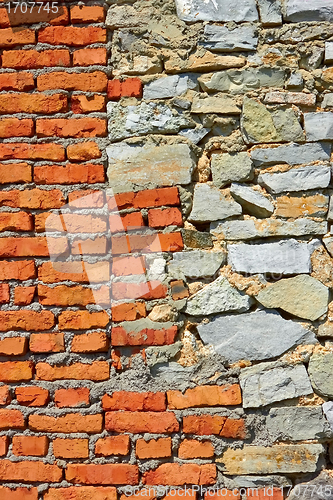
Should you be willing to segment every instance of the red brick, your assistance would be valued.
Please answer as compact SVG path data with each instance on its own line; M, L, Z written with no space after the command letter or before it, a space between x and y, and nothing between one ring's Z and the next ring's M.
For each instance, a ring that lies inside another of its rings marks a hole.
M58 144L54 144L50 143L44 144L10 143L4 143L0 145L0 159L3 160L17 159L36 160L40 160L65 161L65 151L64 147Z
M56 417L34 414L29 416L29 428L36 432L46 432L51 433L55 432L60 433L86 433L90 434L99 433L102 431L102 425L103 419L102 415L88 415L84 416L78 413L73 413Z
M0 355L7 356L17 356L24 355L27 351L27 339L23 337L8 337L0 341Z
M183 417L183 433L202 435L218 435L222 437L244 439L246 435L245 427L243 419L235 419L214 415L192 415Z
M67 249L67 240L64 238L49 238L47 239L43 237L30 237L22 238L9 237L0 239L0 257L23 257L38 256L45 257L49 256L49 251L50 249L52 254L63 254Z
M10 299L10 289L8 284L2 283L0 285L0 304L8 303Z
M116 276L144 275L146 270L145 261L145 257L127 256L129 257L115 257L112 261L112 273Z
M58 26L56 27L47 27L39 31L38 36L38 42L43 43L47 43L53 45L83 46L89 45L95 43L104 43L107 41L106 30L99 27L85 27L81 28L77 27L66 27ZM0 47L1 45L1 32L0 34ZM28 43L34 43L33 41Z
M105 394L102 399L103 410L118 410L141 411L166 411L166 397L164 392L156 392L158 393L146 392L142 393L136 392L119 391L121 392L113 392L112 396Z
M220 490L216 490L215 493L211 492L209 492L205 493L204 500L221 500L221 497L225 499L226 500L241 500L241 496L238 489L236 488L233 490L228 490L224 488Z
M187 389L184 394L180 391L167 391L168 405L169 409L182 409L195 407L212 406L225 406L240 405L242 402L240 386L237 384L230 385L229 384L221 386L214 385L210 386L200 386L193 389Z
M34 6L29 5L26 13L19 9L15 13L15 15L9 14L7 10L3 9L0 10L0 25L3 27L12 26L19 26L23 25L39 23L62 24L68 24L69 20L69 17L67 8L62 6L58 6L58 13L53 13L50 6L49 13L46 8L45 10L38 5Z
M264 488L258 489L251 488L247 488L246 493L246 499L249 500L255 499L258 500L282 500L284 499L283 490L284 489L279 488L268 487ZM304 488L300 487L301 492ZM306 491L305 487L304 491Z
M99 487L85 486L81 487L75 486L74 487L62 488L50 488L44 495L44 500L117 500L117 492L116 488L112 487ZM27 500L25 499L21 499L15 498L14 500ZM30 500L38 500L34 498ZM13 500L10 497L8 500Z
M29 488L19 487L15 489L10 488L8 487L0 486L0 497L4 500L38 500L38 489L36 488Z
M35 88L34 78L31 73L23 72L18 72L14 73L0 73L0 90L5 91L3 90L24 91L31 90Z
M7 118L2 118L0 121L0 138L21 137L32 137L34 134L34 124L33 120L29 119Z
M128 78L124 81L116 80L110 80L108 83L108 90L107 88L108 95L109 100L117 100L123 97L134 97L141 98L143 89L142 82L139 78Z
M54 399L56 406L60 408L82 406L83 403L86 407L90 402L90 390L87 388L78 388L76 389L70 388L68 389L60 389L55 391Z
M3 406L9 404L11 401L10 389L9 386L5 385L1 386L0 387L0 406Z
M69 366L52 366L43 362L37 363L36 368L36 380L46 380L50 381L71 379L74 380L84 380L101 381L109 379L109 370L110 372L109 364L105 361L95 361L91 364L75 363Z
M22 261L0 261L0 280L18 280L23 281L29 279L35 278L36 276L35 264L34 261L29 261L26 260Z
M104 166L96 164L77 165L75 164L68 164L65 166L42 166L34 168L34 181L38 184L74 184L87 183L91 184L104 182L105 178Z
M12 444L12 451L14 455L19 456L46 456L48 452L48 438L45 436L38 437L34 436L17 436L17 435L13 437Z
M183 486L187 484L211 485L215 483L216 479L216 466L212 464L196 465L198 464L185 464L181 465L176 463L165 463L156 468L157 469L146 472L143 476L143 483L149 485L164 485Z
M135 284L137 283L116 282L112 284L112 296L114 300L121 300L141 298L144 299L149 300L161 298L165 298L167 294L167 287L163 285L158 281L151 281L151 282Z
M84 263L84 269L81 261L77 261L73 262L67 262L61 263L61 268L59 269L53 267L53 263L49 262L43 263L38 270L38 276L39 280L45 283L55 283L68 280L83 283L101 283L109 280L110 273L109 270L109 262L105 262L101 261L95 264ZM0 278L1 276L1 261L0 263Z
M13 429L24 429L25 427L25 423L23 414L18 410L14 410L0 409L0 430Z
M124 216L120 216L114 214L109 217L109 221L110 229L111 233L117 233L136 229L145 225L142 216L140 212L134 212Z
M109 436L105 438L101 438L96 442L95 447L95 454L100 456L123 455L128 455L130 448L130 440L128 435L121 435L119 436Z
M144 251L145 253L162 252L160 251L169 252L173 252L183 250L183 243L181 233L154 234L150 234L135 235L129 235L117 237L112 237L112 254L115 255L124 254L132 252L132 253Z
M133 208L139 208L158 207L168 205L179 205L180 201L178 192L178 188L174 187L168 188L162 188L158 189L141 191L136 194L133 203Z
M10 163L12 164L0 164L0 184L15 183L27 183L32 181L32 170L31 166L25 163L20 163L16 164Z
M80 118L74 119L68 118L70 119L39 119L36 123L36 132L38 137L74 137L78 138L85 137L96 137L94 136L104 137L107 135L106 120L97 118Z
M136 433L143 433L147 432L152 433L171 433L179 431L179 425L173 412L142 412L118 411L116 412L107 412L105 415L105 426L106 430L119 433L127 432Z
M21 113L53 114L55 113L67 111L67 96L63 94L56 94L50 95L34 93L35 94L23 93L18 94L0 94L0 113L6 114Z
M19 311L0 311L0 331L20 330L33 331L47 330L53 327L55 323L54 314L50 311L44 311L38 312L27 310L21 310Z
M212 458L214 455L214 447L210 441L199 441L192 439L185 439L180 443L178 454L179 458L185 459L206 458Z
M16 50L4 51L2 55L2 68L27 69L35 69L47 67L58 67L56 66L66 67L70 66L70 55L69 50L63 49L59 50L46 50L42 51L32 50Z
M109 292L109 287L103 287L98 290L93 290L90 288L85 288L81 286L72 287L65 285L60 285L53 288L43 285L38 285L39 302L43 305L68 306L85 306L89 304L98 304L107 305L110 303Z
M48 232L55 231L63 232L65 231L71 234L78 233L87 233L91 234L96 233L106 233L107 229L107 219L103 216L96 216L88 214L87 215L78 213L63 214L60 218L59 214L49 213L43 213L35 216L35 224L37 232L44 232L46 227Z
M4 457L7 454L9 445L9 438L6 436L1 436L0 439L0 457ZM1 486L0 489L0 496L3 492L1 490ZM3 498L2 496L1 498Z
M197 493L191 489L179 489L171 491L164 497L164 500L173 500L171 499L178 500L184 500L184 497L189 500L196 500L197 498Z
M0 48L4 48L11 47L18 45L35 44L35 30L25 29L12 30L10 27L5 29L0 29Z
M63 352L65 351L64 334L59 332L51 333L31 334L30 339L29 348L31 352L38 353L42 353Z
M71 22L74 24L75 23L103 22L105 18L105 12L103 7L95 5L93 6L85 6L79 5L81 6L75 5L77 6L71 6L70 11Z
M45 464L40 461L28 461L14 462L7 460L0 460L0 480L14 482L24 482L28 483L39 482L53 482L57 483L62 481L63 472L61 468L56 465Z
M14 290L14 304L17 305L28 305L32 303L35 294L36 288L35 286L30 286L26 287L16 286Z
M94 312L90 313L87 311L63 311L58 318L59 322L59 329L64 330L84 330L94 328L102 328L106 327L109 321L109 316L105 311L99 312Z
M31 214L23 212L0 212L0 231L16 231L20 232L25 231L32 231L34 227L32 218Z
M89 439L59 439L61 438L53 440L53 453L56 458L89 458Z
M104 193L103 191L90 189L75 191L69 193L68 198L69 203L71 208L101 208L105 205Z
M71 255L78 255L82 256L89 255L102 255L106 257L108 256L107 253L108 241L105 236L99 236L85 239L75 238L72 243L71 248Z
M50 78L49 74L43 74L37 77L37 87L39 91L42 91L56 89L61 89L70 91L72 90L90 92L105 92L107 85L107 75L99 70L91 73L76 73L56 72L52 72L52 78ZM82 28L73 28L77 30Z
M138 332L129 332L122 326L112 327L111 333L112 343L113 346L127 346L160 345L169 345L174 344L177 333L177 326L173 326L167 329L156 330L147 328L142 330Z
M31 386L29 387L16 387L15 392L16 398L19 404L23 406L33 407L37 407L44 406L49 402L49 391L43 388L36 386Z
M144 302L135 302L133 303L126 303L113 305L111 306L112 314L112 321L118 322L123 321L133 321L141 318L146 317L146 307Z
M141 459L158 458L162 458L171 457L172 453L172 443L171 438L160 438L155 440L153 439L147 442L143 439L138 439L136 442L136 456Z
M107 95L109 100L117 100L121 98L122 81L116 79L108 81L107 91Z
M66 471L66 479L68 482L88 484L95 484L134 485L139 483L139 477L138 468L136 465L124 464L105 464L101 465L89 464L68 464Z
M183 226L182 215L178 208L167 208L165 209L152 209L148 211L148 218L149 226L154 227L158 227L173 226L173 225L178 226Z
M69 160L74 161L85 161L100 158L102 154L97 143L92 141L84 142L76 144L70 145L67 148L67 156Z
M33 369L34 365L31 361L15 362L10 361L6 362L0 362L0 382L15 382L31 380L33 377Z
M84 66L99 65L107 65L107 52L106 48L88 48L84 49L75 50L73 54L73 66L81 66L86 67Z
M100 352L107 352L109 348L109 342L105 332L93 332L91 333L75 335L72 342L71 348L71 352L81 353Z
M22 191L18 190L2 191L0 194L0 206L9 206L15 208L23 208L43 210L62 207L65 203L63 195L61 191L57 189L51 190L43 190L36 188L38 189L24 190Z
M148 489L142 489L138 491L136 489L132 495L124 494L120 495L120 500L155 500L156 498L156 491L152 488ZM189 490L187 491L192 491L190 490ZM180 499L178 500L183 500L181 499Z

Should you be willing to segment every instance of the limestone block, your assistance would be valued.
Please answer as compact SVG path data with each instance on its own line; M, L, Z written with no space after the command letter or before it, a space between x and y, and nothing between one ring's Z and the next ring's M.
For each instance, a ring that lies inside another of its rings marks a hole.
M233 29L230 29L226 26L210 25L206 25L204 29L204 41L199 44L203 45L206 49L225 52L236 50L239 51L252 51L257 49L258 39L257 30L255 25L243 25L237 26Z
M212 252L201 250L194 250L191 251L173 254L173 259L169 265L169 273L172 277L181 279L185 276L191 278L199 278L207 276L213 276L221 266L225 264L226 260L226 254L223 252Z
M253 176L253 163L247 152L241 152L232 154L226 153L218 154L216 153L212 154L211 161L211 166L213 183L216 187L221 188L227 184L234 181L243 182L241 181L251 180Z
M215 21L219 22L232 21L236 22L253 21L258 20L258 15L255 0L211 0L203 2L200 0L176 0L177 13L180 19L184 21Z
M272 203L261 193L257 191L250 187L244 185L233 183L231 186L230 192L236 201L241 204L245 212L255 216L261 218L269 217L274 211L274 207Z
M230 196L228 196L213 186L206 184L197 184L194 191L193 204L192 210L189 216L189 221L192 222L202 223L219 220L222 220L235 215L239 215L243 212L241 206Z
M313 166L308 166L292 169L286 172L280 172L260 174L258 178L258 183L266 188L271 192L275 194L286 192L291 192L304 191L312 189L321 189L329 186L331 178L331 170L329 166L322 164L318 164Z
M251 157L256 167L257 166L267 166L269 165L286 163L290 165L299 165L316 161L324 161L330 159L331 149L331 144L319 143L299 145L294 143L275 147L259 148L252 149L251 153Z

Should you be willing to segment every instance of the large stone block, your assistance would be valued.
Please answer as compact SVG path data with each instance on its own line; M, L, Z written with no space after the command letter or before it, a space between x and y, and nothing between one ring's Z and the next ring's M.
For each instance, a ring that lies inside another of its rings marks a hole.
M272 311L260 310L255 312L236 315L226 315L215 317L210 323L199 325L198 330L200 336L204 343L213 346L215 351L223 356L231 363L241 360L260 361L275 358L294 346L304 342L309 343L317 343L314 334L295 322L283 319L277 311Z
M211 167L213 183L216 187L221 188L233 181L240 182L253 179L253 163L247 152L240 152L231 154L227 153L218 154L213 152L211 159Z
M299 165L319 161L329 160L331 152L331 145L323 143L307 144L301 145L292 143L294 144L276 146L278 147L258 148L252 149L251 153L251 157L256 167L257 166L265 166L286 163L290 165Z
M203 90L210 92L219 91L235 93L245 93L264 87L283 88L285 80L285 71L280 69L262 68L245 68L247 69L235 70L230 70L212 73L201 76L198 80Z
M329 165L318 164L313 166L308 166L292 169L286 172L280 172L260 174L258 178L258 183L267 188L271 192L275 194L294 191L294 192L310 190L311 189L322 189L329 186L331 178L331 170Z
M226 26L210 25L205 25L203 41L199 43L206 48L215 51L219 51L226 52L235 50L240 51L251 51L256 50L258 42L257 28L253 25L242 25L234 27L234 29L230 29Z
M332 398L333 396L333 381L332 377L333 363L333 352L319 352L313 354L310 359L308 370L311 382L313 387L315 391L324 396Z
M201 250L195 250L191 251L173 254L173 259L169 265L169 275L173 277L182 279L183 277L198 278L213 276L221 266L226 263L226 256L225 252L212 252Z
M329 426L325 420L321 406L317 407L292 407L272 408L266 420L266 425L270 436L273 441L298 441L314 439L321 439L330 435Z
M307 140L310 141L333 140L333 112L328 111L326 112L322 112L304 113L304 126Z
M202 223L225 219L232 216L242 214L242 208L231 196L227 196L222 192L213 186L206 184L197 184L194 190L193 205L192 210L189 216L189 221L193 222Z
M190 184L192 173L195 166L195 160L187 144L174 144L158 146L147 144L143 146L138 144L119 143L106 148L109 161L108 174L109 184L115 192L123 192L146 188L153 188L159 186L170 186L178 184Z
M254 21L258 20L258 15L255 0L209 0L204 2L201 0L176 0L177 14L181 20L193 22L198 21L210 21L221 22L232 21L237 22L250 21Z
M308 1L300 0L285 0L285 10L284 19L287 21L297 22L308 21L333 21L333 0L312 0Z

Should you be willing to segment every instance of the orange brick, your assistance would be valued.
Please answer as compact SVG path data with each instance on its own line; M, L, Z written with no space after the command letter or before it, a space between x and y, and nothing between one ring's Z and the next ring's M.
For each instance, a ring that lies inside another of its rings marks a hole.
M17 435L13 437L12 444L12 451L14 455L19 456L46 456L48 452L48 438L45 436L38 437L34 436L17 436Z
M106 48L88 48L84 49L75 50L73 54L73 66L81 66L102 65L107 65L107 52Z
M133 204L133 208L139 208L158 207L166 205L179 205L180 201L178 192L178 188L174 187L168 188L162 188L158 189L141 191L136 193Z
M169 345L174 344L177 333L177 326L173 326L167 329L156 330L147 328L142 330L138 332L128 332L124 327L118 326L111 329L112 346L122 346L165 345Z
M110 303L109 292L109 287L103 287L98 290L93 290L90 288L85 288L81 286L71 287L65 285L61 285L51 288L44 285L38 285L39 302L43 305L68 306L80 305L85 306L89 304L100 304L107 305Z
M10 289L8 284L2 283L0 285L0 304L8 303L10 299Z
M37 407L44 406L48 403L49 399L49 391L43 388L36 386L32 386L28 387L18 387L15 389L15 393L17 400L20 405L31 407Z
M14 73L0 73L0 90L26 91L34 89L35 85L33 76L31 73L23 72L18 72Z
M0 184L15 183L27 183L32 181L32 170L31 166L25 163L20 163L16 164L10 163L12 164L0 164Z
M125 499L132 500L155 500L156 498L156 491L152 488L148 488L150 489L142 489L138 491L137 490L131 495L123 494L120 496L120 500L127 500ZM187 490L190 491L192 490ZM178 499L181 500L183 499Z
M109 262L105 262L101 261L95 264L84 263L84 269L83 267L83 263L79 261L74 261L68 262L61 263L61 267L55 269L52 262L43 263L38 269L38 276L39 280L45 283L55 283L68 280L83 283L101 283L109 280L110 273L109 269L110 265ZM1 263L0 261L0 280L1 278Z
M3 457L7 454L8 449L9 445L9 438L6 436L0 436L0 456ZM0 488L0 495L2 494L1 487Z
M240 405L242 402L240 386L236 384L231 385L227 384L222 386L212 385L214 386L200 386L193 389L187 389L184 394L180 391L167 391L168 405L169 409L182 409L195 407L212 406L225 406Z
M28 305L32 303L35 294L36 288L35 286L25 287L16 286L14 290L14 304L17 305Z
M75 389L72 388L68 389L60 389L55 391L54 399L56 406L60 408L67 407L73 407L85 405L85 406L89 405L90 401L90 390L87 388L79 388Z
M103 7L95 5L96 6L85 6L79 5L81 6L75 5L77 6L71 6L70 11L71 22L73 23L103 22L105 18L105 12Z
M1 9L0 16L0 25L4 27L11 26L18 26L22 25L39 23L62 24L68 24L69 18L68 12L67 8L62 6L58 6L58 13L53 13L50 6L49 13L47 7L44 11L44 8L41 9L38 5L34 6L29 5L27 11L28 12L22 12L23 8L16 11L15 15L7 13L9 11L1 12L5 9Z
M157 209L152 209L148 211L148 218L149 226L153 227L157 227L174 226L172 225L179 226L183 226L182 215L179 209L174 207L175 208Z
M82 118L72 119L40 119L36 121L36 132L38 137L74 137L78 138L85 137L96 137L94 136L104 137L107 135L106 120L97 118Z
M89 439L59 439L61 438L53 440L53 453L56 458L89 458Z
M55 67L59 66L64 67L70 66L70 55L69 50L62 49L60 50L46 50L42 51L32 50L17 50L3 51L2 58L2 67L6 68L23 69L35 69L47 67Z
M112 487L101 487L85 486L81 487L75 486L74 487L62 488L50 488L44 495L44 500L112 500L117 500L117 492L116 488ZM27 500L23 499L16 498L12 500ZM37 500L37 497L32 499L30 500Z
M144 302L135 302L133 303L126 303L114 305L111 306L112 314L112 320L116 322L125 321L133 321L141 318L146 317L146 307Z
M34 414L29 416L29 428L36 432L46 432L51 433L55 432L68 433L84 433L93 434L102 432L102 427L103 419L102 415L88 415L84 416L78 413L71 413L73 414L68 414L58 417L53 417Z
M124 464L68 464L66 471L66 480L73 483L94 484L132 485L138 484L139 478L138 468L136 465Z
M65 200L61 191L57 189L51 190L44 190L36 188L38 189L24 190L22 191L18 190L2 191L0 194L0 206L8 206L16 208L40 209L44 210L54 208L59 208L65 204Z
M0 382L15 382L31 380L33 377L33 370L34 364L29 361L25 361L21 362L17 361L15 362L10 361L6 362L0 362Z
M4 500L38 500L38 489L36 488L29 488L19 487L15 489L10 488L8 487L0 486L0 497Z
M96 233L105 233L107 230L107 222L105 216L96 216L88 214L86 215L74 213L64 214L60 217L59 214L47 213L35 215L35 220L36 230L40 231L44 231L46 226L47 231L58 231L62 232L66 231L71 234L76 233L87 233L91 234Z
M146 392L142 393L136 392L119 391L121 392L113 392L112 396L105 394L102 399L103 410L118 410L141 411L166 411L166 397L164 392L156 392L158 393Z
M3 385L4 386L0 386L0 406L3 406L9 404L11 401L10 389L9 386Z
M202 435L218 435L223 437L244 439L246 434L245 430L244 419L233 419L216 415L192 415L183 417L183 433Z
M0 239L0 257L25 257L38 256L45 257L49 256L50 248L53 254L59 254L64 253L67 249L67 239L63 238L49 238L47 239L43 237L29 237L21 238L9 237ZM1 330L1 324L0 326L0 332Z
M109 218L110 229L111 233L115 233L132 230L136 229L145 225L142 216L140 212L134 212L121 217L117 215L111 215Z
M155 440L153 439L147 442L143 439L138 439L136 443L136 456L141 459L158 458L162 458L171 457L172 451L171 452L172 444L171 438L160 438Z
M54 314L50 311L44 311L38 312L27 310L22 310L20 311L0 311L0 331L21 330L32 331L39 331L45 329L47 330L53 327L55 323Z
M104 192L99 190L88 189L84 190L74 191L68 194L68 200L71 208L101 208L104 206L105 202Z
M23 337L8 337L0 341L0 355L7 356L17 356L24 355L27 351L27 339Z
M49 76L49 74L44 74L37 77L37 87L39 91L42 91L55 89L72 90L90 92L105 92L107 85L107 75L99 70L91 73L76 73L56 72L52 72L52 80ZM75 29L81 29L80 27Z
M34 134L34 124L33 120L29 119L8 118L0 119L0 138L21 137L32 137Z
M0 231L15 231L19 232L26 231L32 231L34 227L32 218L31 214L23 212L0 212Z
M50 95L34 93L35 94L23 93L18 94L0 94L0 113L6 114L21 113L53 114L55 113L67 111L67 96L63 94L56 94Z
M179 429L179 424L173 412L141 412L121 411L119 412L107 412L105 415L105 426L106 430L119 433L127 432L136 433L143 433L147 432L152 433L168 433L177 432Z
M185 439L180 443L178 454L179 458L185 459L206 458L212 458L214 455L214 447L210 441L199 441L192 439Z
M40 160L65 161L65 150L62 145L47 143L49 144L41 144L13 143L4 143L0 145L0 159L3 160L17 159L36 160Z
M183 249L183 242L181 233L171 233L163 234L130 235L117 237L112 237L112 254L115 255L123 254L132 252L132 253L144 251L148 253L165 251L166 252L175 252Z
M64 334L56 332L57 333L51 333L31 334L30 339L29 348L31 352L40 353L65 352Z
M118 436L109 436L105 438L98 439L95 445L95 454L100 456L123 455L128 455L130 448L130 440L128 435L122 435Z
M60 315L58 319L59 323L59 329L64 330L84 330L94 328L102 328L106 327L109 321L109 316L105 311L99 312L95 312L91 313L87 311L63 311Z
M112 296L114 300L121 300L141 298L144 299L149 300L161 298L165 298L167 294L167 287L159 282L157 281L152 281L145 283L137 283L115 282L112 285Z
M155 469L144 473L143 478L143 483L149 485L164 485L183 486L187 484L211 485L215 483L216 479L216 466L212 464L196 465L198 464L185 464L181 465L176 463L164 463Z
M74 161L85 161L100 158L102 154L96 142L91 141L85 142L67 146L67 156L69 160Z
M38 42L43 43L47 43L53 45L83 46L89 45L95 43L104 43L107 41L106 30L99 27L85 27L81 28L77 27L67 27L57 26L55 27L47 27L39 31L38 36ZM1 46L1 32L0 34L0 48ZM34 43L33 41L28 43Z
M5 29L0 29L0 48L4 48L11 47L18 45L35 44L35 30L25 29L13 30L10 28Z
M0 430L13 429L24 429L25 427L25 422L23 414L18 410L14 410L0 409Z
M105 178L104 166L96 164L77 165L75 164L68 164L65 166L50 166L34 167L34 181L38 184L74 184L87 183L91 184L104 182Z
M35 262L33 261L22 260L24 261L0 261L0 280L11 280L11 279L23 281L29 279L36 278Z
M112 273L116 276L144 275L146 269L145 264L145 258L140 256L138 257L132 256L127 257L115 257L112 261Z
M173 497L174 499L175 500L184 500L184 498L190 500L196 500L197 498L197 493L191 489L178 489L176 490L170 491L164 498L164 500L172 500Z
M83 113L100 112L104 112L106 108L106 101L104 96L96 95L92 97L74 95L71 101L72 102L71 109L73 113L78 114Z
M122 87L122 83L119 79L116 79L108 81L107 93L109 101L110 100L116 100L120 99L122 95L121 92Z
M25 482L29 483L38 482L53 482L57 483L62 481L63 472L61 468L56 465L45 464L41 461L29 461L13 462L9 460L0 460L0 480L14 482Z
M111 100L116 100L122 97L135 97L139 98L142 97L142 93L143 89L142 82L139 78L128 78L123 81L117 80L110 80L108 83L108 98Z
M80 353L99 352L107 352L109 347L108 337L107 339L106 333L102 332L91 332L93 333L75 335L72 342L71 349L72 352Z
M36 364L36 380L46 380L50 381L71 379L74 380L86 380L101 381L109 379L109 370L110 372L109 364L105 361L96 361L91 364L75 363L69 366L52 366L46 363L41 362Z

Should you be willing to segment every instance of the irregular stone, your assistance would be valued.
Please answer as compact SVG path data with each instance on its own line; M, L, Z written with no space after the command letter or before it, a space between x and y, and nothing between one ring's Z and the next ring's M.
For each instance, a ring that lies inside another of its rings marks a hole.
M195 160L187 144L173 144L158 146L146 144L143 146L136 144L118 143L106 148L109 162L108 172L107 172L110 185L115 192L125 192L139 189L138 186L142 188L150 188L190 183L195 164Z
M274 441L298 441L314 439L320 439L328 436L329 432L328 426L324 418L322 408L320 407L285 407L281 408L272 408L270 411L266 421L266 425L271 439Z
M291 192L304 191L312 189L325 188L330 184L331 176L331 170L329 166L322 164L318 164L313 166L308 166L291 169L286 172L277 172L260 174L258 178L258 183L266 188L271 192L275 194L283 192Z
M292 108L269 110L263 104L256 100L245 97L243 102L243 106L241 122L241 126L244 139L248 144L267 143L289 141L300 141L304 140L303 131L297 117L296 113Z
M176 0L177 14L180 19L184 21L212 21L219 22L232 21L237 22L250 21L254 21L258 20L258 15L255 0L216 0L213 2L203 2L199 0Z
M247 68L247 69L218 72L201 76L198 80L201 86L204 91L219 91L235 93L243 93L265 87L279 87L283 88L285 79L285 71L280 69L262 68Z
M213 246L212 236L208 233L197 231L185 229L181 229L184 245L191 248L212 248Z
M152 321L158 322L169 321L174 321L177 319L177 315L169 304L163 304L159 305L156 305L152 310L148 316L148 318Z
M241 114L241 107L236 104L235 100L228 96L221 94L223 95L211 97L198 97L194 98L191 110L192 113L198 113L202 114L209 113L235 114Z
M312 277L307 275L299 275L292 278L284 279L269 285L265 289L260 291L256 298L265 308L279 308L301 318L307 319L314 321L327 312L329 296L329 289L321 283Z
M182 342L177 342L173 344L165 346L158 347L154 346L149 346L145 348L145 352L147 364L150 367L154 366L161 363L166 363L176 356L180 351L183 345Z
M282 20L281 5L280 0L258 0L258 4L261 23L265 26L274 26L282 24Z
M269 217L274 211L274 207L267 197L250 187L239 184L233 183L231 186L230 192L236 201L241 204L245 212L258 217L262 218Z
M288 496L288 500L298 500L302 497L302 500L322 500L326 498L328 500L331 498L333 490L333 478L330 471L321 471L319 475L312 480L301 483L297 483L297 485L293 488Z
M255 239L260 238L291 236L319 235L327 233L327 223L314 221L310 219L300 219L292 221L283 221L276 219L255 220L251 219L220 222L213 222L210 226L210 231L213 235L223 239L234 241Z
M275 215L279 217L292 218L307 216L318 217L322 217L326 215L328 210L329 197L322 194L316 194L311 196L283 196L276 198L275 202L276 204Z
M333 61L333 43L331 42L325 42L325 63L332 63Z
M308 372L310 377L311 383L315 391L321 395L327 397L333 397L333 381L332 377L333 363L333 352L317 352L312 355L309 362Z
M221 458L215 461L224 464L224 472L231 475L254 474L287 473L285 474L313 472L317 471L321 464L320 459L326 450L322 444L301 444L299 445L275 445L271 447L244 445L243 449L235 449L228 448Z
M333 256L333 237L331 236L327 236L323 238L323 242L326 249L331 256Z
M179 133L179 135L183 136L190 140L192 143L197 144L209 133L211 129L202 127L198 127L194 129L182 129Z
M240 379L240 383L243 393L243 408L257 408L262 406L266 406L275 402L291 399L306 395L312 394L313 392L304 364L292 365L284 367L280 366L275 362L270 363L263 363L241 370Z
M232 216L242 214L242 207L230 197L227 198L223 193L213 186L206 184L196 184L194 191L193 204L192 210L189 216L188 221L193 222L202 223L225 219Z
M219 277L217 280L205 287L189 299L185 311L186 313L192 315L206 315L223 312L232 311L245 312L250 308L252 301L250 297L239 291L231 286L227 279L223 277Z
M287 89L302 89L304 84L304 80L302 74L298 72L294 71L293 71L287 81L286 86ZM295 40L295 36L292 36L293 40L293 43ZM297 28L299 34L299 28ZM297 34L295 32L295 34L297 38ZM303 38L301 38L301 39L303 42Z
M246 63L246 59L241 56L223 56L211 53L210 51L203 52L199 50L195 53L185 57L182 55L178 55L173 51L165 55L164 67L167 72L171 73L191 71L203 72L212 71L223 70L231 68L242 68Z
M277 357L291 348L304 342L312 343L316 343L315 335L301 326L301 325L293 321L283 319L277 311L273 311L259 310L254 312L232 315L226 315L215 317L210 323L202 324L197 327L200 336L205 344L213 345L216 352L226 358L230 364L240 360L259 361Z
M327 217L328 220L331 221L333 220L333 196L331 196L330 199L329 205L329 209Z
M316 102L316 94L311 94L300 92L289 92L271 91L266 94L264 102L270 104L293 104L301 106L311 106L309 107L315 106Z
M258 43L257 29L255 25L243 25L237 26L230 30L227 26L210 25L206 25L204 29L204 35L203 42L198 42L207 49L218 51L226 52L235 50L240 51L249 51L256 50Z
M185 276L191 278L199 278L213 276L219 268L226 263L226 256L225 252L211 252L200 250L188 251L190 252L174 253L173 258L169 265L169 274L173 277L181 279Z
M105 23L107 27L111 29L124 28L130 28L138 26L147 24L149 20L148 16L144 13L140 12L132 6L128 5L122 5L120 6L113 6L108 9L107 15Z
M305 2L302 0L286 0L284 20L293 22L312 21L326 21L333 22L333 0L312 0L309 2Z
M266 273L282 275L287 275L307 273L311 273L311 265L310 256L312 251L311 245L303 242L298 242L292 239L271 243L249 244L236 244L228 246L228 264L232 266L233 270L237 272L255 274Z
M154 99L159 99L170 98L181 95L185 93L190 89L197 90L198 86L197 81L197 75L189 74L191 75L176 75L159 78L145 85L143 93L143 98L147 100Z
M251 156L255 166L261 166L286 163L290 165L297 165L319 161L329 160L331 152L331 145L323 143L309 144L300 145L295 143L287 145L283 145L276 147L260 148L252 149Z
M113 77L122 77L125 75L149 75L161 73L163 71L163 67L162 62L158 54L154 54L150 56L144 55L138 55L132 54L129 57L127 53L126 56L122 56L119 61L113 63L112 73Z
M240 182L253 179L253 164L251 159L247 152L240 152L231 154L227 153L218 154L214 153L211 158L211 167L213 183L216 187L221 188L227 184L234 181L238 181Z
M333 140L333 112L326 112L304 113L304 125L307 139L308 141Z
M331 401L327 401L322 405L323 411L329 424L332 431L333 431L333 402Z
M108 123L109 139L113 141L130 137L144 135L151 133L177 133L181 127L187 127L191 125L191 121L180 113L170 109L167 105L150 102L142 102L138 105L124 106L117 102L108 102L107 109L109 119Z
M329 321L327 321L327 322L319 326L318 330L317 337L321 338L325 337L329 337L332 338L333 336L333 322Z
M325 109L328 108L333 107L333 93L327 93L329 94L324 94L324 98L322 103L321 106L321 107Z
M235 488L267 488L267 484L268 485L279 488L284 487L292 487L292 481L284 476L276 475L272 475L258 476L252 475L254 476L236 476L232 479L225 477L225 485L229 490L233 490Z

